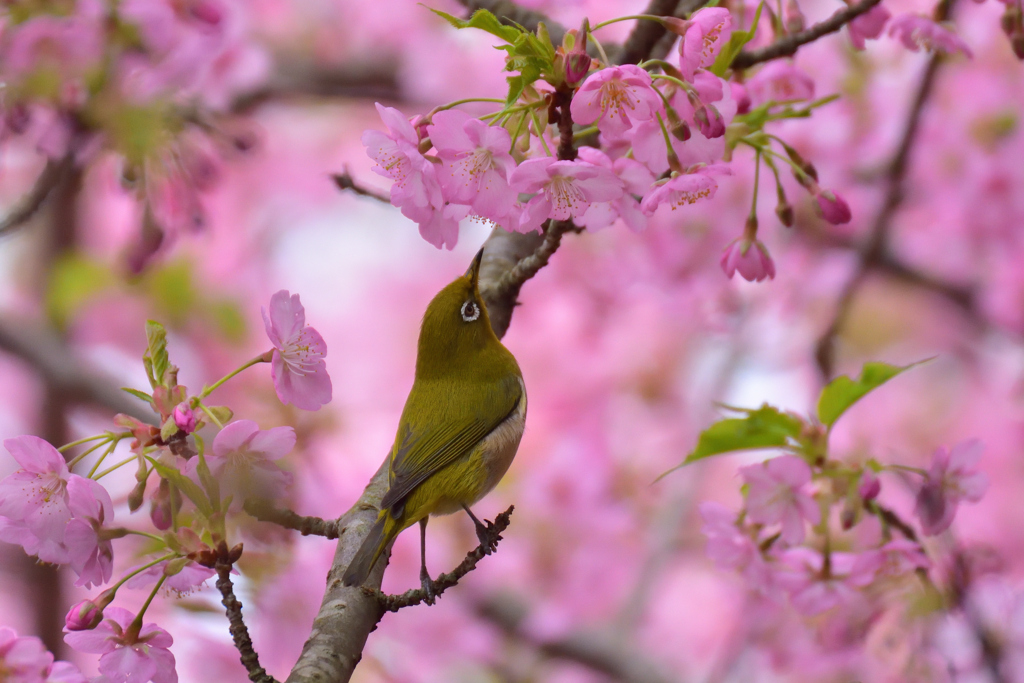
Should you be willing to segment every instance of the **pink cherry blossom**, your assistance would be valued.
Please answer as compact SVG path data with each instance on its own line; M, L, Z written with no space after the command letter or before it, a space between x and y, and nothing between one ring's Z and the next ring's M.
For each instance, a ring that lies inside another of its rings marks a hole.
M770 571L762 556L760 549L751 537L737 526L737 516L735 512L718 503L708 501L700 504L699 510L703 523L701 530L708 539L706 552L709 558L721 569L732 569L740 571L751 587L760 590L768 590L770 583Z
M861 50L865 49L865 41L869 39L877 39L881 34L886 24L891 17L891 12L881 4L877 4L865 13L858 16L848 24L848 28L851 41L856 49Z
M923 49L927 51L949 54L960 52L969 57L973 57L973 53L964 41L949 29L924 16L915 14L902 14L893 19L889 26L889 34L899 39L905 47L915 52Z
M776 272L775 266L767 249L760 240L741 237L730 243L723 251L720 261L721 267L728 278L732 278L737 271L746 280L752 282L760 282L766 279L774 279Z
M137 635L130 628L135 616L123 608L110 607L105 610L104 620L93 630L66 633L65 640L71 647L80 652L101 655L99 662L99 672L108 677L112 683L176 683L175 659L169 648L173 642L172 637L163 629L152 623L143 624Z
M446 201L456 204L468 205L475 214L499 223L504 222L516 203L517 195L508 185L508 175L516 165L510 154L511 136L502 126L491 126L460 111L446 110L432 115L433 124L427 126L429 137L436 150L444 169L439 177Z
M599 230L611 224L619 217L633 232L641 232L647 227L647 217L642 213L636 195L642 196L654 181L654 176L642 163L623 156L613 161L602 151L593 147L580 147L579 158L589 163L611 170L623 183L625 191L620 198L607 202L598 202L591 205L579 220L580 224L590 230Z
M680 70L686 80L692 80L697 69L711 67L723 46L730 39L732 19L728 9L720 7L698 9L691 18L685 34L682 38L679 46L680 58Z
M852 214L849 206L845 200L839 195L833 191L816 188L814 192L814 196L817 201L817 209L824 219L830 223L836 225L848 223L852 219Z
M305 313L298 294L292 295L286 290L280 290L271 297L269 314L266 308L262 309L266 332L274 347L272 362L272 377L278 398L285 404L292 404L301 409L314 411L330 401L332 396L332 385L324 361L327 351L325 341L315 329L305 324Z
M583 216L592 203L612 201L621 197L624 190L623 183L611 170L583 161L561 161L551 156L524 161L511 173L510 184L515 191L523 193L536 193L524 208L518 228L520 232L528 232L539 229L544 220L549 218L560 220L577 219Z
M96 627L103 620L103 608L90 599L87 599L75 604L68 612L65 618L65 631L73 631L90 630Z
M776 576L777 583L786 590L795 609L804 616L814 616L839 606L849 605L859 599L859 590L873 581L880 559L876 554L871 554L867 561L858 562L859 557L850 553L834 552L830 553L830 568L827 574L823 573L824 559L818 551L803 547L785 550L780 557L781 565L789 569L778 572Z
M363 133L362 140L368 154L377 164L373 171L394 181L391 190L391 203L400 209L405 216L422 225L436 220L435 214L444 209L444 200L436 166L425 158L418 148L419 138L410 121L396 109L382 106L378 103L376 107L389 132L370 130ZM432 240L433 232L428 240L439 248L446 242ZM455 245L451 241L449 249Z
M80 671L75 665L65 661L56 661L50 666L45 679L45 683L105 683L104 681L95 679L89 681Z
M956 444L951 451L942 446L936 450L931 466L917 493L915 512L926 535L935 535L947 529L951 524L961 501L976 502L981 499L989 485L988 474L977 470L976 465L985 447L979 440L973 439Z
M196 590L216 574L215 570L189 561L175 573L165 577L162 588L180 597L190 594ZM135 575L125 583L126 587L133 589L143 589L153 587L160 578L164 576L169 562L161 562Z
M816 502L805 490L811 479L811 469L801 458L791 455L785 455L771 459L766 462L741 468L740 472L749 487L746 504L749 520L764 524L781 524L781 539L788 544L799 544L804 538L804 520L814 523L820 522L821 512Z
M930 562L922 550L920 545L907 539L900 538L891 541L875 551L869 551L858 556L854 566L854 571L861 571L870 566L880 575L891 576L902 576L920 569L926 569L930 566Z
M197 423L196 417L194 412L187 402L182 402L175 407L172 414L173 418L178 429L186 434L190 434L195 431Z
M212 454L207 454L206 459L211 473L219 482L222 497L233 496L232 509L240 509L244 500L252 497L271 498L278 496L291 482L291 475L273 463L288 454L295 445L296 437L294 429L290 427L278 427L261 431L255 422L248 420L238 420L228 425L218 433L213 442ZM186 474L196 480L197 458L192 458L186 468Z
M105 488L95 481L73 476L68 484L69 506L74 517L67 525L64 542L68 550L70 564L79 577L75 585L88 588L108 582L112 576L113 549L111 540L103 535L103 525L113 519L113 507L111 499Z
M692 204L698 201L713 198L718 186L714 178L707 173L694 173L678 175L654 185L641 202L641 211L648 216L652 216L660 205L665 204L669 205L673 211L681 207Z
M601 132L612 137L620 137L635 124L651 120L661 107L661 99L654 90L649 73L634 65L624 65L605 68L591 75L583 84L572 99L570 110L574 122L586 125L596 121Z
M95 2L82 2L75 13L64 18L42 13L15 27L9 24L5 29L7 44L3 54L4 75L14 83L33 74L45 74L54 91L39 94L70 106L78 106L85 89L81 80L89 70L95 67L102 56L103 48L99 22L95 12Z
M45 649L40 639L32 636L19 637L16 632L9 628L0 627L0 674L3 674L2 681L13 683L43 683L50 667L53 662L53 655Z
M760 106L769 102L787 102L809 100L814 97L814 81L804 72L795 66L792 62L785 60L776 60L770 62L763 67L747 82L746 86L753 106Z
M64 541L65 528L71 517L68 501L68 480L72 477L62 456L51 444L35 436L26 435L4 440L4 446L23 468L0 481L0 515L7 519L0 529L0 540L20 544L29 555L36 555L44 562L62 563L69 561Z

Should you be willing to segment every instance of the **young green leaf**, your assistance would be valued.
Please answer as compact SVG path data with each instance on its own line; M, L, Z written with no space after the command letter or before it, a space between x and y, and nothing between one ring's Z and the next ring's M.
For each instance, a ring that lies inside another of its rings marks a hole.
M897 375L925 361L922 361L905 366L895 366L878 362L864 364L859 380L853 380L844 375L836 378L823 389L818 402L818 417L822 424L831 427L844 412L865 395Z
M152 397L148 394L142 391L131 388L123 387L122 386L121 390L152 405L153 403Z
M756 32L764 2L760 2L752 21L750 29L746 31L733 31L727 44L723 46L714 63L709 70L716 75L723 78L735 58L742 50L744 46L752 40Z
M177 487L185 496L193 502L200 513L209 518L214 509L202 488L177 470L150 457L147 458L160 475Z
M443 18L454 27L459 29L468 28L477 28L500 38L508 43L513 43L524 31L519 27L503 25L497 17L486 9L477 9L467 21L433 8L427 8L434 13Z
M166 348L166 331L162 325L154 321L146 321L147 350L143 358L147 368L152 373L150 378L154 389L164 383L165 376L170 364Z
M758 409L744 410L745 416L740 418L730 418L718 421L702 432L695 450L684 459L684 465L715 455L733 451L783 446L800 436L804 423L799 417L765 404Z

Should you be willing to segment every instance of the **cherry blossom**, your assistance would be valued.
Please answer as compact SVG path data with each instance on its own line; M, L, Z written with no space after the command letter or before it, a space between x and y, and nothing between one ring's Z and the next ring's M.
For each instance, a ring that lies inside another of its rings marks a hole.
M679 46L680 58L680 70L686 80L692 80L697 69L709 67L713 64L723 46L729 39L731 33L732 19L728 9L720 7L701 8L693 14Z
M470 206L473 213L498 223L505 223L518 198L508 185L508 175L516 165L510 154L511 140L509 133L503 127L491 126L460 111L447 109L432 115L433 124L427 126L428 134L445 171L438 175L446 198L451 203Z
M762 463L741 468L740 472L749 488L747 495L746 507L750 521L765 524L781 524L781 539L788 544L798 544L804 540L804 520L814 523L820 522L821 512L816 502L805 490L811 479L811 471L806 462L796 456L783 455Z
M723 251L720 261L721 268L728 278L732 278L737 272L747 281L760 282L766 279L774 279L776 272L774 263L767 249L760 240L741 237L730 243Z
M69 508L74 516L66 527L64 542L68 550L70 564L79 577L75 585L87 588L108 582L112 576L113 549L110 538L104 535L104 524L113 519L113 506L108 491L96 481L73 476L68 484Z
M172 637L163 629L152 623L143 624L137 633L131 628L135 616L126 610L118 607L108 607L105 611L103 621L92 630L66 632L65 641L78 652L100 654L99 671L113 683L176 683L175 659L169 648L173 642Z
M855 18L847 25L851 41L856 49L861 50L865 49L865 41L869 39L877 39L881 34L886 24L891 17L891 12L881 4L877 4L865 13Z
M762 68L747 82L746 87L753 106L758 106L771 102L789 102L807 100L814 98L814 81L804 72L798 68L791 62L784 60L777 60L768 63Z
M176 427L186 434L190 434L195 431L197 424L195 413L187 402L182 402L175 407L172 414Z
M642 164L627 157L622 157L613 161L601 150L591 147L582 147L579 151L579 158L589 163L609 169L623 182L625 192L617 199L607 202L597 202L592 204L578 221L583 226L590 230L598 230L611 224L619 217L632 231L641 232L647 227L647 217L640 209L640 204L634 195L642 196L650 187L654 180L653 174Z
M291 475L273 463L288 454L296 443L295 429L288 427L278 427L261 431L255 422L248 420L238 420L228 425L214 437L212 452L205 457L211 473L219 482L222 497L233 496L232 509L239 509L244 500L252 497L271 498L278 496L291 482ZM187 463L186 474L197 480L198 459L194 458Z
M863 553L858 557L854 565L854 573L871 566L879 575L898 577L905 575L919 569L926 569L930 566L930 562L918 543L905 539L894 539L876 550Z
M893 19L889 26L889 34L899 39L905 47L913 51L918 51L922 49L933 52L952 54L959 52L969 57L973 57L973 53L964 41L949 29L924 16L915 14L902 14Z
M271 297L269 313L266 308L262 309L266 332L274 347L272 362L272 376L276 392L282 403L291 404L305 410L317 410L332 399L332 385L324 359L327 352L326 345L319 332L305 324L305 313L298 294L292 295L286 290L280 290Z
M871 554L867 561L859 561L857 556L849 553L831 552L828 572L823 572L824 559L820 553L804 546L785 550L780 557L781 564L787 568L776 575L776 581L788 592L792 606L800 613L806 616L813 616L839 606L847 606L861 599L859 589L871 583L874 578L881 560L879 556Z
M578 219L584 215L592 203L613 201L623 195L623 182L609 169L582 161L563 161L550 157L525 160L511 173L510 184L514 190L524 193L536 193L524 208L519 227L520 231L527 232L538 229L547 218L558 220Z
M706 551L709 558L721 569L733 569L740 572L752 588L766 590L770 587L771 573L757 545L751 537L737 526L737 516L735 512L720 504L713 502L700 503L699 510L703 523L701 530L708 539Z
M661 204L668 204L672 210L694 203L701 200L713 198L718 187L717 183L713 177L706 173L699 172L687 174L677 175L667 180L656 183L641 201L641 209L645 215L651 216Z
M4 676L3 680L13 683L43 683L47 673L53 661L53 656L44 647L41 641L35 637L19 637L16 632L9 628L0 627L0 671Z
M596 122L601 133L613 137L620 137L636 124L651 120L661 107L661 99L653 89L650 74L634 65L625 65L605 68L591 75L583 84L572 99L570 110L574 121L586 125Z
M945 447L937 448L931 466L917 492L915 512L926 535L935 535L949 528L955 516L959 502L978 502L989 486L989 476L975 467L985 447L979 440L973 439L956 444L950 451Z
M21 545L27 553L47 562L62 563L68 561L68 553L64 543L65 528L72 515L68 503L68 482L71 477L63 456L49 443L35 436L26 435L4 440L4 446L23 468L0 481L0 515L6 518L0 529L0 540Z

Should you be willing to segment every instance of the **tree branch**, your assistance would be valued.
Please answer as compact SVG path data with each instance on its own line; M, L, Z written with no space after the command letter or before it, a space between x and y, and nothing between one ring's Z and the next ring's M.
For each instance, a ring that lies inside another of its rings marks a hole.
M485 555L490 554L502 538L501 534L509 525L514 506L510 506L506 511L497 515L493 523L487 526L487 541L468 553L462 562L450 573L441 574L434 582L434 596L440 596L446 589L457 585L458 581L475 568L478 563ZM376 590L368 589L386 611L395 612L402 608L418 604L426 600L427 596L423 588L410 590L400 595L388 595Z
M886 189L882 205L874 220L868 239L860 251L860 262L857 269L840 294L833 319L815 345L815 357L821 374L827 381L832 375L834 370L835 340L856 295L864 283L870 270L886 262L887 240L893 217L904 199L903 186L912 148L917 136L920 119L926 103L933 90L937 72L943 60L942 54L935 54L929 61L918 87L908 113L903 134L886 172ZM951 7L951 2L945 2L940 7L939 20L947 18Z
M268 503L251 500L244 503L244 509L247 514L262 522L272 523L287 529L299 531L303 536L311 535L320 536L330 540L337 539L340 535L339 520L325 520L321 518L312 516L301 516L291 510L275 508Z
M351 191L358 195L375 199L386 204L391 204L390 197L382 192L363 186L353 179L347 168L342 173L331 175L339 189Z
M650 56L651 52L655 45L667 32L663 26L655 21L645 20L637 20L636 25L628 37L617 57L616 61L620 64L637 64ZM651 0L642 14L658 16L673 16L679 4L679 0Z
M623 683L674 683L675 679L660 665L651 661L635 648L624 642L621 634L594 630L578 631L556 639L545 640L532 637L523 628L529 609L521 600L505 595L498 595L480 602L476 606L477 613L486 620L497 626L510 637L529 643L544 656L575 662Z
M744 69L759 63L782 57L793 55L803 45L812 42L825 35L835 32L858 16L865 13L878 4L882 0L864 0L837 12L827 19L799 32L787 36L765 47L756 50L740 52L734 59L730 66L733 70Z
M471 14L479 9L484 9L492 13L505 25L517 24L531 32L535 32L542 21L545 25L553 44L560 45L566 31L565 27L551 19L542 13L522 7L509 0L458 0Z
M70 402L96 405L116 413L124 413L148 423L154 423L154 415L145 403L120 390L112 379L85 369L67 346L53 334L23 321L15 321L8 317L0 317L0 350L5 351L27 362L53 390L58 392Z
M13 233L35 215L74 163L72 156L67 156L58 161L49 160L31 189L11 212L0 221L0 236Z
M397 66L387 62L379 63L347 64L343 67L326 67L295 61L280 61L274 74L258 88L235 98L231 105L231 111L238 114L248 113L269 101L314 98L363 98L375 100L396 101L402 98L397 76Z

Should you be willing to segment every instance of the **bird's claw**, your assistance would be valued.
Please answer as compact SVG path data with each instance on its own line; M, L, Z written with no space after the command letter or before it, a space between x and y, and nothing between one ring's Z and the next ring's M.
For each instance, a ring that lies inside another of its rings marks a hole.
M421 586L425 594L424 602L428 605L432 605L435 603L437 595L435 590L435 586L434 582L425 570L420 573Z
M484 522L476 525L476 532L480 545L486 556L496 551L498 541L502 538L499 536L492 536L492 531L495 525L489 520L484 520Z

